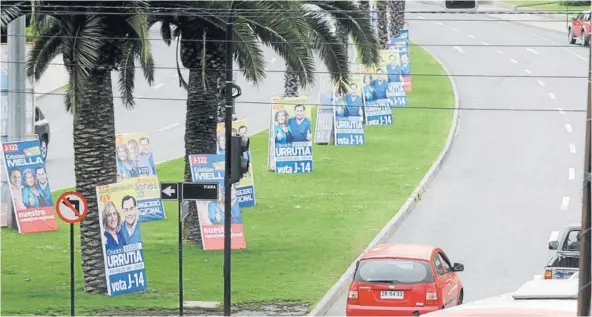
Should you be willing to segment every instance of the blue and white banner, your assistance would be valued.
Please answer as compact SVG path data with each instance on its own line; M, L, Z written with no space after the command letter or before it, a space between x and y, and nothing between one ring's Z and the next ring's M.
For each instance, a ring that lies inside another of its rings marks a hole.
M409 40L402 36L398 38L392 38L389 42L388 49L398 52L399 60L397 68L397 72L402 76L402 80L404 84L404 88L406 92L412 91L411 66L410 54L409 45Z
M364 119L366 125L391 125L393 122L393 116L387 93L388 92L389 84L387 78L386 65L384 63L377 65L377 68L361 67L361 69L364 74L362 82L362 93L364 101Z
M402 73L400 57L396 50L381 50L382 63L379 65L383 65L386 71L388 84L386 84L387 88L385 93L391 107L407 107L407 98L404 86L405 78ZM386 96L381 94L378 99L381 99ZM381 72L381 69L377 69L377 72ZM380 91L382 94L383 90Z
M335 145L339 146L356 145L363 145L365 141L363 121L364 107L362 92L358 84L361 80L360 76L351 75L351 83L349 87L348 92L344 95L334 90L333 102L334 108Z

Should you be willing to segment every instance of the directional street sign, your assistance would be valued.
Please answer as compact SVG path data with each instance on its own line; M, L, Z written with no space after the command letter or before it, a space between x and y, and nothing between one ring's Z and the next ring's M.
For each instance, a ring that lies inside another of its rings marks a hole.
M161 199L164 200L177 200L179 191L178 188L179 187L177 182L162 182L160 183L161 189Z
M82 194L75 192L66 192L59 196L56 202L56 210L59 217L65 222L71 224L78 223L84 219L88 212L88 202Z
M218 200L218 183L182 183L182 198L185 200Z

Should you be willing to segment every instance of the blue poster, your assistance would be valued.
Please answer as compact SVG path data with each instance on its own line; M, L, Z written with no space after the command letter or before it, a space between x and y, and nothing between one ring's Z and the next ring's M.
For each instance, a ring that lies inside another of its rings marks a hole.
M352 84L350 84L348 92L344 95L338 92L334 92L333 100L335 137L335 145L339 146L354 145L364 145L363 104L361 90L357 83L361 81L360 77L353 75L351 79Z
M287 97L285 98L274 98L272 101L272 130L270 130L271 145L274 151L272 153L275 164L275 172L283 174L294 174L309 173L313 170L312 147L312 138L311 107L308 103L308 97Z
M411 70L410 68L411 64L410 58L409 43L408 39L401 37L397 38L392 38L389 42L388 46L389 50L394 50L398 52L399 58L398 72L401 74L404 84L404 88L406 92L412 91Z
M383 62L375 68L368 68L362 67L362 69L365 74L362 83L362 94L364 102L364 119L366 125L389 125L393 124L393 118L392 111L387 94L389 86L387 78L387 73L386 64Z

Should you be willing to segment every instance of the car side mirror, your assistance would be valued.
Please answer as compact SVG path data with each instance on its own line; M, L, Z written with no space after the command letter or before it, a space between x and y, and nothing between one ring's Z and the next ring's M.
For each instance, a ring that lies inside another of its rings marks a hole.
M464 265L461 263L454 263L453 266L453 272L460 272L464 271Z
M557 250L558 246L558 241L549 241L548 244L548 249L551 250Z

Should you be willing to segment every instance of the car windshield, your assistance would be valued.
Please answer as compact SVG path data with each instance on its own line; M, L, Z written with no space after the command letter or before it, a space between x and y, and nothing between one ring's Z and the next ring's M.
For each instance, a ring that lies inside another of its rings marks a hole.
M433 282L433 277L428 261L391 259L377 259L375 260L366 260L360 261L353 280L364 282L373 283L396 283L407 284L428 283Z
M576 229L569 231L569 232L565 241L562 248L563 251L579 251L580 249L580 234L581 230L577 229Z

